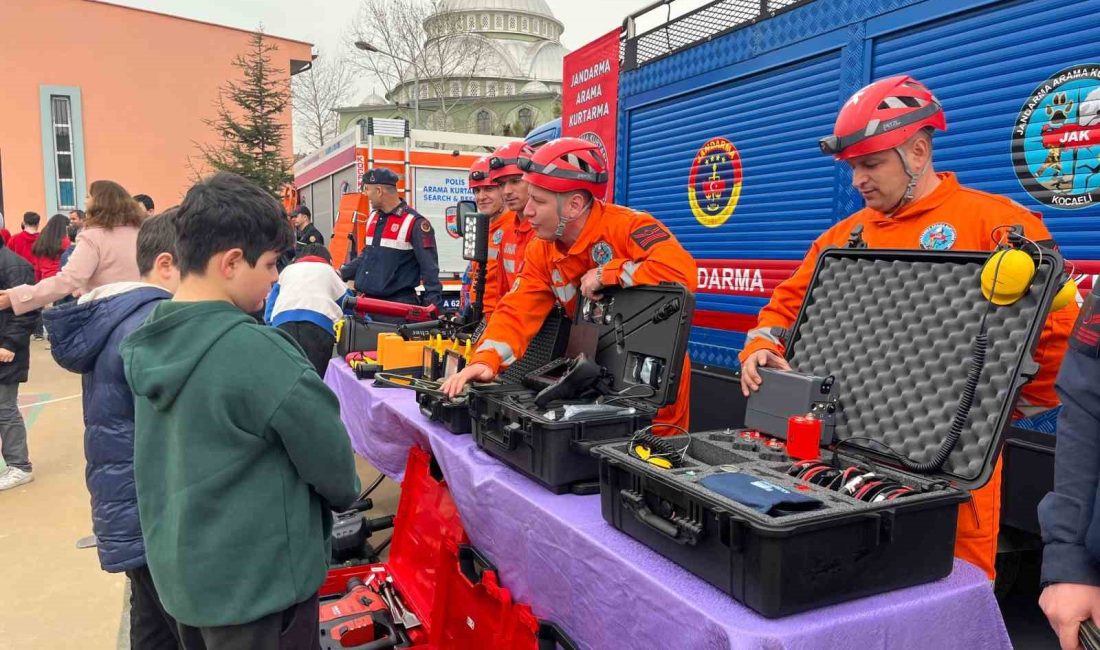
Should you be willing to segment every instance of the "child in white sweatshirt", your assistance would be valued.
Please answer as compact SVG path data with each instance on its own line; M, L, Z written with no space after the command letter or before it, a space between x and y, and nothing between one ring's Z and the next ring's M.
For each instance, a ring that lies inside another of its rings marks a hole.
M318 373L323 378L335 346L335 323L343 316L343 303L349 294L348 288L331 264L331 255L323 245L308 245L303 248L299 257L282 271L266 301L265 322L286 332L297 341Z

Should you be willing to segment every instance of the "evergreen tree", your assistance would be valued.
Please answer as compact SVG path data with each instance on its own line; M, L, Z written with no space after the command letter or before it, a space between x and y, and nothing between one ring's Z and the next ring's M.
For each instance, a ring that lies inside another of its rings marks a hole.
M288 125L282 120L291 100L290 87L283 70L272 65L273 54L278 50L277 45L266 40L261 29L252 35L248 50L234 58L233 65L242 72L240 81L227 81L219 90L216 119L204 120L221 138L221 146L199 145L201 156L206 165L216 171L229 171L250 179L274 195L278 195L283 185L291 180L290 163L283 155Z

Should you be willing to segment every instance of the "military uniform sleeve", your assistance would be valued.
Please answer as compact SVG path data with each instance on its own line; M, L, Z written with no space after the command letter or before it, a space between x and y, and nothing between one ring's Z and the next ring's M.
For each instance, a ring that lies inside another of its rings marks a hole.
M354 280L358 271L360 264L362 263L363 255L366 249L364 247L364 251L358 256L341 267L339 273L341 280L345 281L345 282Z
M828 247L838 245L838 237L847 238L852 225L841 222L818 237L811 245L802 262L792 276L778 285L775 289L768 303L761 309L756 326L748 332L745 346L739 356L740 361L744 362L750 355L760 350L768 350L783 356L785 331L793 325L811 280L821 251Z
M605 265L601 276L603 285L629 287L639 285L654 285L663 282L675 282L683 285L693 292L697 289L698 278L695 260L666 228L654 216L639 212L634 214L627 236L626 248L630 258L614 258Z
M424 294L424 301L428 304L434 305L438 308L442 308L442 285L439 278L438 254L436 246L435 234L429 221L423 217L419 217L413 227L412 241L414 253L420 269L421 281L425 289Z
M336 397L311 368L302 372L294 386L272 416L269 426L281 441L299 476L335 509L345 509L356 500L360 488L349 438L340 416L340 406Z
M1057 390L1064 407L1059 417L1056 447L1054 488L1040 503L1038 512L1044 545L1041 582L1048 583L1064 582L1100 586L1100 569L1096 560L1086 547L1086 537L1098 535L1095 522L1098 479L1100 475L1100 360L1099 356L1100 324L1087 325L1079 322L1074 331L1074 348L1067 352L1057 382ZM1095 290L1088 300L1096 302L1097 296ZM1086 303L1085 317L1093 314ZM1088 344L1078 347L1078 341L1084 341Z
M527 246L524 267L513 289L501 297L480 339L480 343L470 363L482 363L490 367L496 375L502 367L507 367L523 356L530 341L536 335L556 301L550 280L547 262L539 246Z

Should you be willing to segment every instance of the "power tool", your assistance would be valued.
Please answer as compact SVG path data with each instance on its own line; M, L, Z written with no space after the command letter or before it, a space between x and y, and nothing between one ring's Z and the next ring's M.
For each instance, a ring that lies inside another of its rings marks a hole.
M389 609L381 597L359 578L351 578L348 582L346 594L337 600L320 603L319 617L322 650L381 650L395 647L398 642L397 630Z

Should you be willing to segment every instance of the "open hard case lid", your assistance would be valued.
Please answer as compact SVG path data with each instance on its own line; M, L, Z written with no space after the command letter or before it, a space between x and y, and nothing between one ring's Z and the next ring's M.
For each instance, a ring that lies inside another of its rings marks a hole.
M979 276L991 253L869 249L827 249L821 253L787 346L787 357L794 371L835 377L839 402L835 428L837 440L851 439L839 449L860 453L886 465L902 468L898 454L918 463L932 459L949 431L966 382L972 343L988 304L981 289ZM972 407L962 435L938 473L933 474L969 490L988 482L1020 389L1039 369L1032 358L1064 266L1059 254L1044 250L1028 292L1015 304L991 307L987 317L988 351Z
M609 372L612 390L626 398L637 399L651 403L658 407L675 402L683 372L689 332L695 304L695 296L682 285L674 283L655 285L604 289L600 300L594 302L583 297L578 306L570 336L568 356L582 352Z

